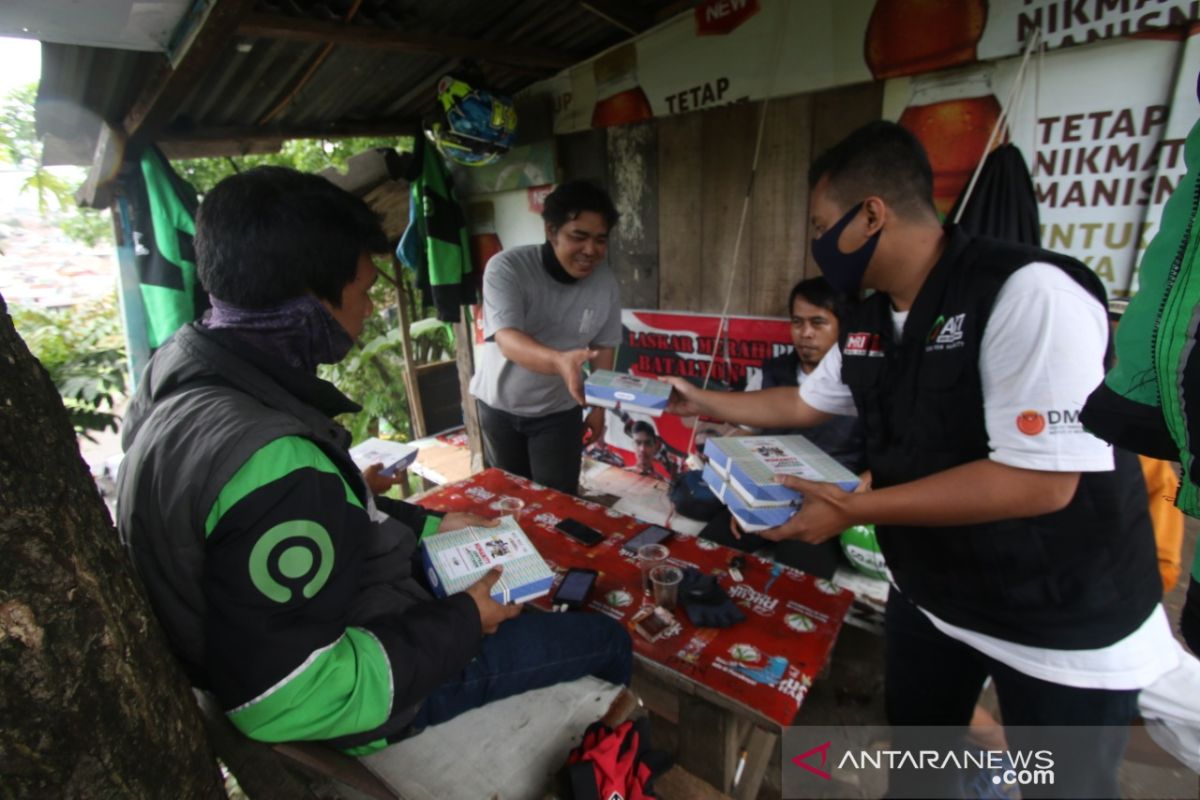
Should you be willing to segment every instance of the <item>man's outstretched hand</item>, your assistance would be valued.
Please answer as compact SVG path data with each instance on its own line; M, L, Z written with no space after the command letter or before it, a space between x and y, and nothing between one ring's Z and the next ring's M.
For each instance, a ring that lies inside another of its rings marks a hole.
M362 472L364 480L373 495L382 496L395 486L404 485L408 479L407 470L397 470L390 475L382 475L383 463L375 463L365 468Z
M782 525L760 532L761 536L772 541L795 540L817 545L835 536L860 521L854 517L851 507L853 499L862 496L850 493L831 483L810 481L789 475L777 475L777 482L803 495L803 503L798 513Z
M557 361L558 373L564 382L571 395L580 406L586 405L584 388L583 365L599 355L599 351L585 348L560 352Z
M666 411L679 416L697 416L703 413L697 399L698 394L701 390L685 379L677 376L665 376L658 379L671 385L672 391L668 400Z

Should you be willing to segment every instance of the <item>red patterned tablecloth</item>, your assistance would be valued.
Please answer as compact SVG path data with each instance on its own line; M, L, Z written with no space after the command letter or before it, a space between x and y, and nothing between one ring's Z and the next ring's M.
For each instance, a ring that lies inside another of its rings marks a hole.
M493 517L501 515L498 501L505 496L521 498L525 505L516 515L522 527L549 564L560 573L571 567L596 569L599 574L588 610L608 615L629 627L637 655L783 727L791 724L810 687L827 662L854 595L822 579L748 555L740 584L726 573L731 558L739 553L702 539L677 535L666 541L672 563L720 575L719 582L746 614L747 621L725 629L693 627L682 608L675 611L683 630L651 643L632 630L631 619L642 604L641 576L635 560L621 549L623 543L648 525L592 502L566 495L496 469L488 469L468 479L442 487L418 501L422 506L441 511L471 511ZM553 528L562 518L573 518L605 534L605 542L590 548L580 546ZM547 597L534 603L548 609Z

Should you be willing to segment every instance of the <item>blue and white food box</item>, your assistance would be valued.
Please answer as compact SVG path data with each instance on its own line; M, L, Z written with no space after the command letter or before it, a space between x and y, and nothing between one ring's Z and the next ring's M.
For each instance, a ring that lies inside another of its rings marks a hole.
M665 411L672 387L668 384L654 379L606 370L597 370L590 375L585 382L585 398L588 405L607 408L620 408L627 411L642 413L657 418Z
M720 437L707 439L704 452L717 473L727 482L744 506L748 508L795 507L801 499L800 494L776 482L776 475L792 475L812 481L832 483L847 491L852 491L859 485L859 478L803 436L794 434L782 436Z
M397 471L404 470L416 460L419 450L411 445L375 438L370 438L350 449L351 458L359 469L363 470L376 463L384 464L380 474L386 477L394 475Z
M504 516L497 527L468 527L456 531L428 536L421 542L423 565L431 587L438 597L444 597L468 589L496 565L503 565L503 573L491 590L491 597L499 603L521 603L549 594L555 575L513 516Z
M788 521L797 510L800 503L798 494L796 500L790 503L765 507L753 507L745 503L736 490L732 489L729 482L719 474L710 461L703 469L702 476L709 487L725 505L744 530L751 532L755 532L778 526Z

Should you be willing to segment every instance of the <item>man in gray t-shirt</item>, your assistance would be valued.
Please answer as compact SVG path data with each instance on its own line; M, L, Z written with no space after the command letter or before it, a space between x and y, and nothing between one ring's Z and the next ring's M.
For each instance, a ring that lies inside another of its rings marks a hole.
M604 432L604 410L596 407L584 420L583 364L590 362L593 369L611 369L621 332L620 302L617 282L605 258L608 234L619 216L606 192L588 183L574 180L560 186L546 198L543 216L547 240L543 245L522 246L503 251L488 261L483 280L484 346L469 390L477 398L484 445L484 462L568 493L577 492L584 427L592 431L591 441L600 441Z

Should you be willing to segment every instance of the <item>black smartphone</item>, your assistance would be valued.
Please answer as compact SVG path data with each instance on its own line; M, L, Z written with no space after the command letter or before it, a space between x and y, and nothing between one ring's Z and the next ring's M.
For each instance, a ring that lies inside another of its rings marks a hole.
M629 540L623 545L623 549L631 553L636 553L639 548L645 545L659 543L670 537L673 533L668 529L658 525L650 525L641 532L637 534Z
M575 568L570 568L558 586L552 598L552 604L556 606L564 604L573 609L581 608L586 605L591 593L598 574L596 570Z
M603 541L603 535L594 529L575 520L567 518L559 522L555 527L560 531L575 541L587 547L591 547Z

